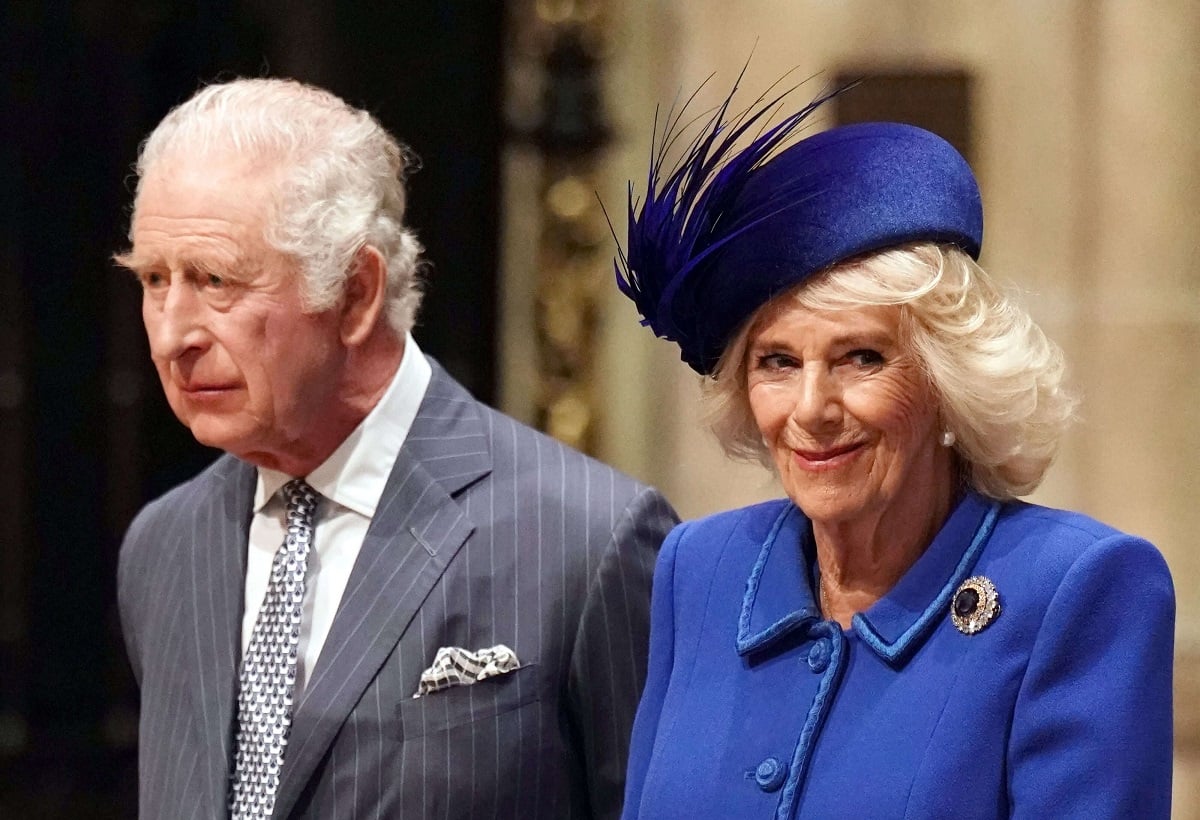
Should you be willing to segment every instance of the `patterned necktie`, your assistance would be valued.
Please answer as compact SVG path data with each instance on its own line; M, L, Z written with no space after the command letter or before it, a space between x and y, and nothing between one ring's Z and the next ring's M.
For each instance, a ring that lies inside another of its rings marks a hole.
M269 818L272 814L291 722L307 560L312 541L313 518L319 495L301 479L293 479L282 488L287 506L287 530L284 542L274 557L268 585L241 668L235 766L230 801L233 820Z

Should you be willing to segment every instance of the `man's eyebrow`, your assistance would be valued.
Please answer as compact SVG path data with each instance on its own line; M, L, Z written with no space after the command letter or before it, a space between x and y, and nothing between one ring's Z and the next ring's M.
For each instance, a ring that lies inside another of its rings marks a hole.
M196 274L217 276L232 282L245 281L252 264L249 259L239 254L232 265L213 264L209 259L190 259L184 267ZM130 250L113 254L111 260L117 265L128 270L136 277L148 270L153 269L161 263L157 258L139 255L131 248Z
M117 265L128 270L136 275L152 265L146 258L139 256L131 249L126 251L115 253L111 256L111 261Z

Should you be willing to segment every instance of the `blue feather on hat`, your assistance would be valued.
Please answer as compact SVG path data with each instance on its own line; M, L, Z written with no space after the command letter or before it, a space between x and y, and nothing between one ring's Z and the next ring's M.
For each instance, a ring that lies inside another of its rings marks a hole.
M773 203L763 203L762 213L734 213L730 210L750 171L774 153L819 106L842 90L823 95L758 136L740 152L733 153L739 141L754 125L774 111L791 89L763 104L761 98L732 122L725 121L742 79L706 122L675 169L661 182L668 149L680 136L680 126L687 104L674 117L669 114L658 146L652 152L645 201L637 214L632 181L629 186L628 227L628 250L620 254L615 266L619 289L636 304L645 321L660 337L676 341L669 308L685 278L717 249L769 213Z
M668 116L652 152L645 196L639 210L632 183L628 189L628 241L615 262L616 282L657 336L679 343L683 360L703 375L711 372L731 334L763 303L815 273L861 253L920 239L956 243L977 257L982 234L982 213L978 188L966 161L940 137L912 126L893 123L869 123L832 129L784 146L819 107L852 86L829 90L772 126L766 124L793 89L769 98L766 93L738 115L728 118L741 76L731 92L701 127L673 171L665 173L666 155L687 128L681 125L687 106ZM756 125L763 131L742 148L737 147Z

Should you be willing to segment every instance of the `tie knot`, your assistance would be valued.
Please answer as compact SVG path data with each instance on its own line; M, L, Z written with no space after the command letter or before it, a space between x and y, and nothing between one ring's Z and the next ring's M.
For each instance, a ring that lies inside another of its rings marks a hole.
M319 494L303 479L297 478L286 483L283 488L284 496L287 507L287 516L290 521L299 521L310 525L319 499Z

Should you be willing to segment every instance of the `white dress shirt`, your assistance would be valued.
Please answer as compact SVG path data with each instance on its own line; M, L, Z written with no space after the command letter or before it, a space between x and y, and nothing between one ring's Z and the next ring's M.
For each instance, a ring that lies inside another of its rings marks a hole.
M377 405L325 462L304 478L320 495L315 521L312 546L308 558L295 694L297 700L320 654L358 554L388 478L432 377L432 369L409 333L398 371ZM285 505L280 489L292 476L260 466L250 529L244 594L245 604L241 634L244 657L267 587L273 559L286 534Z

